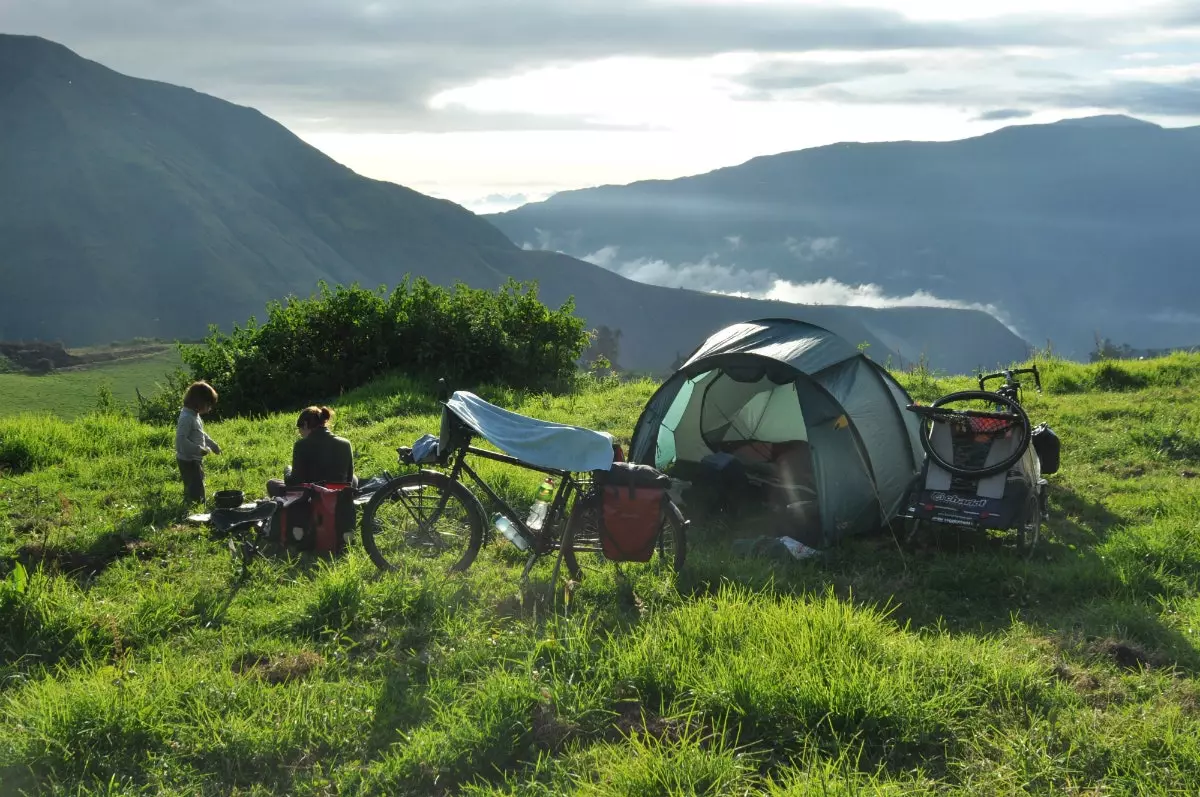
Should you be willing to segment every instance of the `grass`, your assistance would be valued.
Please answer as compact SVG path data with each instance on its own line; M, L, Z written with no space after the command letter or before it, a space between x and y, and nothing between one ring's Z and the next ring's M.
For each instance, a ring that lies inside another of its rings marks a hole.
M400 572L380 576L357 546L335 560L280 554L256 561L240 581L227 550L202 529L180 524L171 432L117 416L87 415L70 421L45 415L0 419L0 458L12 471L0 481L0 618L0 792L9 793L616 795L751 794L1193 794L1200 791L1200 390L1200 357L1178 355L1163 360L1091 365L1044 362L1046 394L1025 400L1033 419L1049 421L1064 442L1064 468L1053 480L1049 536L1030 562L1017 558L1008 540L945 534L931 546L902 550L889 534L854 541L815 560L793 563L735 558L729 542L758 533L753 520L698 522L684 571L676 578L641 571L628 586L602 570L575 587L566 606L545 562L520 589L518 558L502 545L487 545L468 573L448 578L410 560ZM394 470L394 448L436 428L435 404L421 387L397 376L341 398L335 427L355 442L361 474ZM225 453L210 461L209 490L237 487L257 492L289 457L293 418L209 423ZM488 398L523 413L627 434L655 385L639 381L556 398L493 392ZM515 501L530 501L540 477L481 463L484 475ZM919 400L967 386L969 380L918 372L900 375Z
M120 406L133 407L136 401L135 388L148 397L167 372L182 364L178 353L173 347L155 354L63 370L42 376L0 371L0 417L29 413L46 412L68 419L87 414L95 408L102 387L107 387Z

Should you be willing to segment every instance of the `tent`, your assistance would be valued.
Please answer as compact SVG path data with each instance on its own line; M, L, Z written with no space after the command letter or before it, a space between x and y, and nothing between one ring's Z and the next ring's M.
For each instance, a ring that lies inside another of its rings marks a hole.
M923 462L917 417L904 409L912 401L906 391L882 368L845 340L825 329L793 319L765 319L732 325L711 335L652 396L637 422L630 447L630 460L673 472L683 478L735 459L748 482L788 507L804 505L817 511L805 513L825 544L874 529L895 517Z

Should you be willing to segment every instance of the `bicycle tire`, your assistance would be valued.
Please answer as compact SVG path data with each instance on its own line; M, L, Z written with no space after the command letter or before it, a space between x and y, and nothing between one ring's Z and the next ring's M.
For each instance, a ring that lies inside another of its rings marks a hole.
M361 521L361 533L363 546L374 563L382 571L389 572L397 570L398 566L384 556L376 539L376 515L387 502L395 500L406 492L415 491L423 487L431 487L441 494L458 500L467 511L468 540L467 546L461 557L448 568L448 572L462 572L469 568L477 556L482 545L485 526L484 512L477 498L463 485L438 472L423 471L395 478L375 493L364 509ZM424 532L423 522L418 522L419 531Z
M1027 561L1031 558L1034 549L1041 536L1041 531L1044 523L1041 498L1037 493L1035 488L1026 499L1026 512L1019 525L1017 540L1018 554Z
M962 468L948 462L938 454L931 444L929 434L931 421L927 415L919 414L921 421L921 431L920 438L922 446L930 460L939 467L953 475L974 479L979 479L1006 471L1020 461L1031 443L1032 426L1027 414L1018 402L993 392L972 390L952 393L935 400L930 407L935 409L956 401L981 400L1004 405L1016 416L1023 433L1022 443L1013 454L996 464L978 469Z
M584 574L574 547L576 539L583 539L580 526L589 520L598 524L600 510L599 496L593 494L577 496L567 522L567 528L560 544L563 563L570 577L575 580L580 580ZM598 525L593 533L586 534L588 542L598 544Z

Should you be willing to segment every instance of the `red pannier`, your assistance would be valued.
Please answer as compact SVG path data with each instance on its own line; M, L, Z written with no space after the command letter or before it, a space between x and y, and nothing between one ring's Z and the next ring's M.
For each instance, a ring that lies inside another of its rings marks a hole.
M601 493L602 509L599 538L604 556L609 560L646 562L652 557L656 540L664 522L670 478L652 467L624 462L614 462L610 470L598 472L596 480Z
M350 484L303 484L288 488L283 497L276 499L280 506L275 515L274 531L280 545L292 545L302 550L318 552L341 552L347 544L356 524L356 512L354 504L354 492Z

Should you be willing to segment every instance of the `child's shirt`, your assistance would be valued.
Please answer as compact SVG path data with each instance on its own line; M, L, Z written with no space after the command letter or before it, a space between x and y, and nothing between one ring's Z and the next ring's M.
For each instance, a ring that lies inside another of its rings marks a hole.
M178 460L189 461L198 461L211 452L219 452L220 448L204 430L203 422L198 414L192 409L183 407L178 417L176 432L176 454Z

